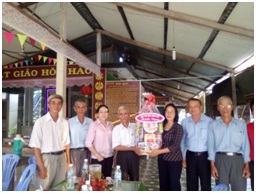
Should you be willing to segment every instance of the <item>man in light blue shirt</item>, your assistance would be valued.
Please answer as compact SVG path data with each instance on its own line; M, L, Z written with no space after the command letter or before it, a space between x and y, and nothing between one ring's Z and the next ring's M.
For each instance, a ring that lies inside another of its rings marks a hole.
M189 99L187 104L188 106L188 110L191 116L183 119L181 123L184 131L183 136L181 143L181 147L183 159L182 166L183 164L183 168L186 168L186 177L187 191L199 191L199 178L200 180L200 186L202 191L211 191L211 180L210 163L208 159L208 152L207 140L208 134L209 124L212 120L211 118L201 113L202 109L201 100L194 98Z
M246 124L244 122L234 118L232 116L233 107L231 98L227 96L223 96L218 99L217 103L218 107L217 108L220 113L221 118L214 121L210 124L208 139L208 147L209 159L211 163L211 172L212 176L216 179L216 185L221 184L225 184L228 188L231 184L231 191L246 191L246 178L250 177L249 163L250 159L249 154L250 150L248 137L247 134Z
M68 120L69 125L70 139L70 153L71 161L75 167L76 169L76 176L79 177L81 176L81 171L83 166L84 160L85 159L90 159L90 151L85 146L85 141L89 127L89 126L92 121L93 120L85 116L85 114L87 110L87 103L84 97L76 100L73 108L77 115L73 117Z

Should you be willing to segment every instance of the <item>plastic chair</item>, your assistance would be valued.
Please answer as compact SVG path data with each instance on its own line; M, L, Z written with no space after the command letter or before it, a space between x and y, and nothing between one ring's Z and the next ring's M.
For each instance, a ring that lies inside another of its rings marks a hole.
M35 156L30 156L28 160L28 164L30 165L31 164L36 164L36 160ZM37 181L36 175L35 173L32 177L31 182L31 184L35 185L33 186L36 187Z
M10 186L12 180L14 180L15 169L17 165L20 158L18 155L12 154L4 154L6 155L2 155L2 191L9 191L11 187Z
M17 185L18 186L16 186L14 191L27 191L29 186L29 184L31 180L31 179L35 173L36 171L36 164L31 164L27 166L23 172Z
M36 160L35 156L30 156L28 160L28 164L30 165L31 164L36 164Z
M212 191L228 191L228 187L224 184L220 184L216 185L215 187L213 187Z

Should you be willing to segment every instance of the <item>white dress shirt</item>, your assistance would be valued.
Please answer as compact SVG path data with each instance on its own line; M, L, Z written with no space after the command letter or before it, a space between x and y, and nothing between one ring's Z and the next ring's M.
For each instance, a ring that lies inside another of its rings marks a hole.
M113 150L116 146L120 145L128 147L131 147L136 146L135 129L135 123L129 123L129 126L127 128L122 125L122 123L119 123L121 124L115 126L112 133L112 144Z
M52 118L48 112L47 114L36 120L32 132L29 144L29 146L33 148L37 148L41 149L41 153L45 153L54 152L65 150L65 146L69 144L70 143L69 134L69 130L68 121L63 118L59 116L58 120L55 122Z

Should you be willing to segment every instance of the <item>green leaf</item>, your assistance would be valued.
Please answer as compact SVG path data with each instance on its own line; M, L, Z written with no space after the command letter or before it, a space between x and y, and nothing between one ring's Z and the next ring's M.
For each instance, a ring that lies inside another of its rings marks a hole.
M141 182L139 187L138 190L139 191L146 191L146 188L143 182Z

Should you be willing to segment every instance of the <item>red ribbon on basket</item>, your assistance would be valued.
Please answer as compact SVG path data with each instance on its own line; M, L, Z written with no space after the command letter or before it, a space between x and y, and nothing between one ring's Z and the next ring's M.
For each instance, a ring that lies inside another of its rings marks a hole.
M152 104L151 103L155 104L155 96L152 94L147 94L146 96L145 94L146 101L145 99L145 104L148 105Z

